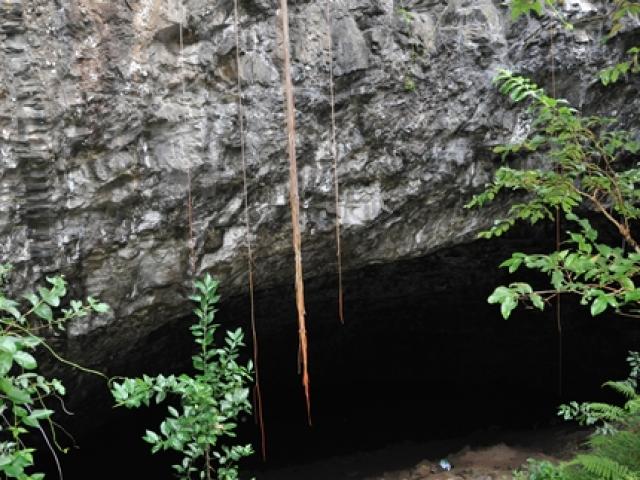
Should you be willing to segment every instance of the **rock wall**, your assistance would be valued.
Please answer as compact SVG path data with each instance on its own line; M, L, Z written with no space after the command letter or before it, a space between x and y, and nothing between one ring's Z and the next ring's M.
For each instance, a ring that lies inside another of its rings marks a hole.
M98 347L81 355L108 358L169 321L186 315L191 307L187 298L192 278L208 270L221 279L225 297L246 293L246 265L239 130L235 86L238 73L244 89L249 205L258 289L293 283L284 123L275 1L241 0L239 73L235 61L233 2L205 0L4 0L0 7L0 260L15 264L18 289L51 272L64 272L78 296L94 294L113 306L111 315L76 323L68 333L73 338L108 327ZM345 270L352 271L364 266L422 256L441 248L466 242L491 221L494 210L466 212L461 206L489 180L497 164L490 148L526 132L527 119L495 90L491 82L498 68L511 68L549 86L553 64L559 93L587 110L619 114L624 121L638 110L637 80L604 91L594 73L617 60L638 30L635 24L606 46L601 41L606 30L597 16L602 5L570 0L562 7L577 27L570 32L531 20L511 21L502 2L487 0L341 0L331 2L336 90L336 114ZM293 76L296 92L305 274L310 278L335 272L333 183L331 165L328 40L330 30L325 2L298 1L291 5ZM190 266L188 205L189 183L193 202L194 272Z

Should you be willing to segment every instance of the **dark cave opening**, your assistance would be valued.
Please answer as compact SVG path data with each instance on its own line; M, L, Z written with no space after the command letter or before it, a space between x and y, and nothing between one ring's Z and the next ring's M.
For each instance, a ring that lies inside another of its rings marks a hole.
M310 462L398 443L431 441L467 435L482 429L532 429L561 422L555 415L561 401L608 398L600 387L605 380L626 377L626 352L637 348L640 332L637 321L605 315L593 318L571 298L563 299L562 378L560 383L559 344L554 309L541 313L520 308L508 322L501 318L497 307L485 303L495 285L515 280L496 266L512 249L526 249L539 244L539 238L524 235L499 242L475 242L438 251L424 258L371 266L346 273L346 324L341 326L336 313L335 280L332 276L307 281L313 427L307 427L303 392L297 370L297 335L292 288L261 290L257 294L262 388L267 432L268 463L261 463L257 454L244 466L258 475L280 466ZM74 422L92 424L95 416L106 415L107 422L96 428L79 428L78 443L82 448L62 457L66 479L80 478L130 478L142 474L146 478L172 478L170 455L151 455L141 437L147 427L155 430L167 407L129 411L98 407L86 417ZM187 367L176 363L177 356L188 360L189 344L188 321L161 328L152 339L155 353L165 351L166 356L150 358L147 366L130 366L131 372L147 368L168 373ZM247 310L245 299L233 298L222 302L218 318L223 326L242 325L248 337ZM240 438L257 446L258 430L252 418L242 418Z

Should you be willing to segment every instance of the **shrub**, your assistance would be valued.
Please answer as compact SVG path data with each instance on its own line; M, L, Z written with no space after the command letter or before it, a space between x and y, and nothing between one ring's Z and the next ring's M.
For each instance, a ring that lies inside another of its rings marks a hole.
M66 392L61 380L45 378L38 371L38 363L32 353L39 348L47 350L58 360L83 370L90 371L61 358L45 341L42 332L52 329L63 330L68 321L86 316L92 312L105 313L109 306L89 297L86 304L72 299L69 308L60 308L62 300L66 293L66 282L62 276L47 278L48 288L40 287L34 292L25 294L23 303L8 297L4 288L12 267L0 264L0 472L7 478L15 478L19 480L39 480L45 477L43 473L27 473L34 465L34 448L29 447L25 438L29 432L36 431L40 433L54 456L60 475L61 471L55 448L60 448L56 441L54 424L50 418L55 411L47 407L47 398L56 397L61 401ZM55 314L59 310L61 315Z
M518 473L519 479L540 480L635 480L640 479L640 395L637 390L640 371L640 355L636 352L631 352L627 360L631 366L631 372L628 378L622 381L608 382L604 385L626 396L626 402L621 406L599 402L582 403L572 402L568 405L562 405L559 410L559 415L568 420L577 420L580 424L597 427L594 434L588 439L586 451L577 455L571 460L555 465L545 461L530 460L526 468Z
M222 443L224 437L235 437L236 421L239 415L251 411L248 385L251 380L252 363L243 366L238 363L239 350L244 344L241 329L226 332L225 345L221 347L215 345L214 337L219 326L213 323L216 303L219 299L217 292L218 283L208 275L201 281L195 282L196 294L190 298L199 305L194 311L198 321L190 328L199 352L193 356L193 366L198 373L194 376L178 375L132 378L112 382L111 391L118 405L133 408L165 401L168 395L176 396L180 403L179 407L168 406L168 415L160 424L159 433L148 430L143 439L152 445L152 452L163 450L175 450L183 456L181 462L173 466L181 479L207 479L234 480L238 478L237 461L253 453L251 445L240 445L228 446Z

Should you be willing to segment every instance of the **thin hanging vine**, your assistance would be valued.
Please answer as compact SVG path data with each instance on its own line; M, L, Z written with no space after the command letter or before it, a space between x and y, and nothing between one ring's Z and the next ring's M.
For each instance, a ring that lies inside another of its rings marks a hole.
M562 327L561 304L561 293L558 293L555 299L555 316L557 333L558 351L558 397L562 397L563 387L563 336ZM550 56L552 97L557 99L556 71L555 54L555 41L556 31L554 27L551 32L550 41ZM555 233L556 251L559 255L561 248L561 215L560 208L556 205L555 212ZM560 176L563 172L562 165L559 162L555 169Z
M343 290L342 267L341 226L341 218L339 205L340 201L340 188L338 170L338 154L336 136L335 94L334 70L333 61L332 17L331 0L326 0L326 7L327 31L328 51L329 81L331 116L331 148L333 164L334 199L335 201L335 230L338 283L338 313L340 322L344 324L344 299Z
M290 69L291 65L289 46L290 42L288 18L289 20L287 0L280 0L280 11L282 42L283 66L283 78L285 98L286 122L289 166L290 194L290 204L292 224L292 236L295 261L295 290L299 335L300 358L302 367L302 382L305 395L308 421L311 426L310 382L308 368L307 336L305 314L305 302L301 248L300 215L298 177L296 157L295 108L293 86Z
M191 163L189 162L187 170L187 205L188 227L189 264L191 275L195 274L196 268L196 260L194 235L193 214L192 179ZM184 6L181 6L181 20L179 24L179 39L180 57L179 64L181 80L182 100L184 103L186 95L186 89L184 77L184 46L183 21L185 18ZM184 146L182 138L180 136L180 150L181 158L184 159Z
M261 452L263 460L266 460L266 432L263 413L262 396L260 387L259 366L259 352L256 323L255 308L253 258L253 250L251 240L251 228L248 201L248 189L245 138L243 96L242 84L240 70L240 28L238 0L234 0L234 19L236 50L237 88L238 121L239 125L241 159L242 167L243 191L246 248L247 252L247 261L250 307L250 318L252 331L255 384L254 391L256 418L260 430L261 442Z

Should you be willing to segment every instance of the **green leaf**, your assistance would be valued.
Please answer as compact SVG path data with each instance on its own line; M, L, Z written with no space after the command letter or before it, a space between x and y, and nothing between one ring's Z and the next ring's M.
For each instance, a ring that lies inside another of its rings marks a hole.
M502 301L501 308L501 313L504 319L508 319L511 313L516 307L518 303L516 299L513 297L507 297Z
M40 298L38 296L31 292L28 293L24 295L24 298L27 299L32 306L35 306L40 302Z
M46 303L39 303L35 308L33 312L39 317L49 322L53 322L53 313L51 307Z
M599 296L592 302L591 309L590 308L592 316L596 316L605 311L608 305L608 302L606 296Z
M92 305L92 309L97 313L104 313L108 312L110 308L109 307L106 303L96 303Z
M553 286L556 290L560 290L562 288L564 281L564 275L562 271L558 270L553 270L551 278L551 282Z
M30 354L24 351L19 351L15 353L14 358L15 362L25 369L30 370L37 368L37 363L34 357Z
M55 291L46 289L41 287L38 288L38 293L44 302L48 304L53 307L58 307L60 304L60 298Z
M13 364L13 356L10 352L0 351L0 376L4 376L10 371Z
M23 418L22 421L27 425L36 428L40 427L39 420L49 418L53 412L52 410L42 409L36 409L31 412L28 416Z
M66 394L66 390L64 386L61 381L57 379L52 379L51 384L52 388L60 395L64 396Z
M0 336L0 350L8 353L13 354L18 350L18 345L20 342L20 338L13 336Z
M539 294L530 294L530 299L534 307L538 308L540 311L544 310L544 302L542 298Z
M35 409L28 415L32 418L40 420L43 419L49 418L54 412L53 410L47 409Z
M146 442L154 444L160 442L160 438L158 434L152 431L148 430L147 430L143 438Z
M0 292L0 310L5 311L12 315L14 318L19 319L21 318L21 315L17 308L18 303L12 300L5 298Z
M10 380L5 377L0 377L0 391L7 395L11 401L21 404L27 404L32 402L31 396L25 391L21 389L16 388Z
M634 283L630 278L626 277L622 277L619 281L620 285L626 290L633 291L635 291L635 287Z
M511 295L511 291L507 287L501 286L497 287L488 299L488 303L493 304L497 303L501 303L506 297Z

